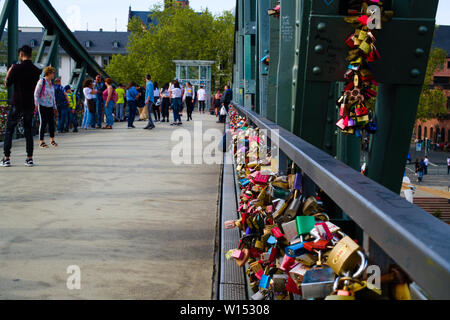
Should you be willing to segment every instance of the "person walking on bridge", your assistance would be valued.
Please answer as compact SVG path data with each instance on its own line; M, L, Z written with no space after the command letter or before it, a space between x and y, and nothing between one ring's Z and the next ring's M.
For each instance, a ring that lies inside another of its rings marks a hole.
M114 119L113 112L115 104L118 98L117 94L114 89L112 85L113 81L111 78L107 78L105 81L107 88L103 93L103 99L105 102L106 125L103 129L112 129L112 128L114 124Z
M194 109L193 100L195 96L194 89L191 83L187 81L186 86L184 92L183 101L186 105L187 113L187 121L193 120L192 118L192 114Z
M59 133L69 132L68 124L69 114L69 106L70 102L66 92L64 88L61 84L61 78L57 77L54 82L55 97L58 113L58 119L57 128Z
M74 125L73 126L73 131L74 133L78 132L78 124L77 120L76 115L77 100L75 92L73 92L69 84L65 88L66 93L69 100L69 109L67 123L67 128L70 128L70 124Z
M95 98L96 92L94 89L94 82L90 79L86 79L83 84L83 92L85 99L85 112L82 127L87 130L91 130L95 129L95 122L96 104L96 100Z
M205 109L206 105L207 95L206 90L205 90L203 85L201 85L200 88L197 93L198 103L198 109L199 113L205 113Z
M103 108L104 106L103 93L106 89L106 86L102 80L102 77L99 75L97 75L95 81L94 87L96 94L95 93L96 105L96 111L95 118L94 120L98 129L102 128L103 116Z
M155 126L152 120L152 114L154 103L154 86L151 80L151 75L147 75L146 77L146 81L145 102L146 107L147 105L148 111L148 123L146 127L143 128L145 129L151 130L156 127Z
M48 125L51 144L53 147L57 147L58 145L55 141L55 117L58 113L55 97L55 89L52 81L54 78L56 70L55 68L49 66L44 69L44 79L38 82L34 93L36 109L39 113L40 121L40 127L39 131L40 137L40 142L39 146L42 148L49 148L44 141L45 130Z
M173 86L173 87L170 91L171 95L172 109L173 107L174 122L170 125L182 125L182 121L181 119L180 112L182 108L182 91L179 83L178 80L175 80Z
M12 106L8 114L6 128L4 144L4 157L0 163L0 166L9 167L12 165L10 159L12 144L12 137L15 129L20 120L23 119L24 130L26 141L26 146L27 158L24 165L33 166L33 154L34 148L33 143L32 124L34 108L35 107L33 94L41 73L41 70L34 65L31 59L32 55L32 48L26 45L19 49L20 64L13 64L7 73L4 84L8 87L14 86L14 91L12 99Z
M125 117L124 109L125 99L125 90L123 85L121 84L119 84L118 88L115 90L118 97L118 99L116 105L116 109L115 114L117 121L121 122L124 121Z
M155 118L155 122L160 122L161 120L161 102L160 98L161 92L160 94L160 89L157 82L155 80L154 85L154 101L153 110Z
M130 83L126 92L127 103L128 105L129 111L128 124L128 128L135 128L134 124L135 116L136 118L137 106L137 100L141 94L137 91L136 85L138 85L134 81Z
M166 83L163 87L161 91L160 98L161 96L161 108L162 116L163 120L160 122L170 122L169 117L169 110L171 102L170 99L171 96L169 91L169 87L170 87L169 83Z

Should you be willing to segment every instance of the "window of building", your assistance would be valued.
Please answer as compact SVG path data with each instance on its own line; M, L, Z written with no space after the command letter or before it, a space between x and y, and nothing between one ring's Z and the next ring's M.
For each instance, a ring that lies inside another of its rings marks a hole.
M450 97L447 97L447 110L450 111Z
M92 45L91 40L90 42L89 40L85 42L85 46L86 48L90 48Z
M435 77L434 78L434 84L449 84L450 82L450 77L443 77L437 76Z
M428 138L428 136L427 133L428 135L427 128L428 127L424 127L424 139Z
M443 127L441 131L441 136L440 143L447 141L445 139L445 133L446 135L445 130Z
M417 139L420 140L422 139L422 128L419 124L418 129Z
M447 69L450 69L450 60L448 60L447 63Z
M118 41L114 41L113 43L113 47L115 48L119 48L120 47L120 43Z
M432 126L430 129L430 141L431 139L433 143L434 141L434 136L433 135L434 131Z
M33 48L37 46L38 45L36 40L32 39L30 42L30 43L31 48Z

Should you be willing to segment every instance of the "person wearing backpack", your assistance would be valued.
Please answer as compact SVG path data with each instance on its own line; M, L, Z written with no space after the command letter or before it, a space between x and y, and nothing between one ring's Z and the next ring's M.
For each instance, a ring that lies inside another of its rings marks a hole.
M67 132L69 131L68 127L65 128L68 122L69 104L70 103L67 95L64 89L61 84L61 78L56 78L54 82L55 97L58 113L59 114L57 128L59 133Z
M67 123L67 128L70 128L70 124L74 125L73 126L73 131L74 133L78 132L78 123L76 117L76 111L77 99L76 95L72 90L69 84L63 89L65 89L67 96L69 100L69 109Z
M35 101L36 109L39 113L40 121L40 126L39 130L40 140L39 146L42 148L50 148L44 141L45 130L48 125L51 144L53 147L57 147L58 145L55 141L55 118L58 114L55 98L55 94L54 85L51 83L55 75L56 69L49 66L44 69L44 78L39 81L36 87L34 95Z
M118 96L112 85L113 81L111 78L107 78L105 81L107 88L103 93L103 98L105 102L106 125L103 129L111 129L114 124L114 119L113 112L115 104L118 100Z

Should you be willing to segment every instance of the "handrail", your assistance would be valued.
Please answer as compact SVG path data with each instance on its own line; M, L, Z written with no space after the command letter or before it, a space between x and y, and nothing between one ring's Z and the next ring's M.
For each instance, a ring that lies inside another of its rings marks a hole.
M379 184L373 181L321 150L313 146L292 133L280 127L276 124L245 108L232 102L235 109L248 120L261 129L267 130L267 135L273 144L278 144L279 149L299 167L310 178L349 216L401 267L434 299L450 299L450 229L448 225Z

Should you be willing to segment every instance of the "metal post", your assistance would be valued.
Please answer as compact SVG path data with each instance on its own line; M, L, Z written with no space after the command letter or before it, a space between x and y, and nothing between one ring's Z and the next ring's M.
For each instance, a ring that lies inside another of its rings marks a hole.
M268 96L267 101L267 118L272 121L276 122L276 114L277 110L276 101L276 95L278 83L278 74L279 44L279 38L280 22L279 18L275 17L269 17L270 43L269 47L270 57L270 61L268 83L268 88L267 92ZM277 0L271 0L271 8L275 7L277 3Z
M0 39L2 38L4 29L5 29L6 23L9 18L11 10L11 6L13 3L13 1L9 0L5 0L3 6L2 11L0 15Z
M279 55L278 64L278 81L276 101L277 110L276 115L276 123L287 130L292 131L292 108L293 74L293 68L295 57L295 35L296 13L296 1L288 0L281 0L280 27Z
M265 64L260 60L264 57L269 56L269 43L270 39L269 34L269 17L266 11L270 8L271 0L258 0L257 3L257 12L258 16L257 21L257 41L259 53L257 57L257 63L259 67L258 83L257 92L258 97L256 107L256 112L260 114L265 117L267 116L267 96L268 80L269 66Z
M8 18L8 69L12 64L17 63L18 57L18 0L10 0L10 10ZM13 89L12 87L8 87L8 99L12 97Z

